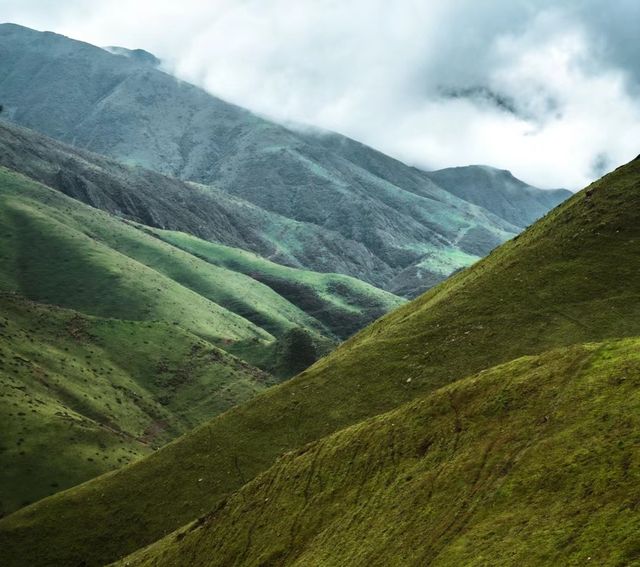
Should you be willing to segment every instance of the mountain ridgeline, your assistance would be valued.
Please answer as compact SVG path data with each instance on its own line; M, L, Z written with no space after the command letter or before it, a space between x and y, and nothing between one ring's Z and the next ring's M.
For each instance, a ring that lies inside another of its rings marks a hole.
M156 227L174 229L246 249L285 265L350 275L387 290L413 297L453 272L472 263L521 230L522 226L437 185L430 175L338 134L286 128L217 98L160 70L155 59L126 50L102 49L54 34L37 32L11 24L0 25L0 96L8 119L75 146L202 186L192 189L133 168L119 173L132 182L129 195L100 194L98 180L79 171L62 171L56 184L99 205L136 217ZM566 193L547 194L531 187L519 195L519 207L531 209L530 218L546 212L540 203L545 200L550 208L567 197ZM141 185L152 186L157 182L169 193L162 205L148 203L148 192L136 191ZM491 191L504 192L503 183L488 186Z
M140 461L24 508L0 521L2 560L6 565L98 565L113 561L157 541L155 545L124 560L123 564L184 565L217 564L325 565L381 563L404 565L442 564L577 564L592 558L601 565L630 565L639 559L637 496L637 340L640 333L640 222L640 160L635 160L588 187L480 262L366 328L303 373L230 410Z

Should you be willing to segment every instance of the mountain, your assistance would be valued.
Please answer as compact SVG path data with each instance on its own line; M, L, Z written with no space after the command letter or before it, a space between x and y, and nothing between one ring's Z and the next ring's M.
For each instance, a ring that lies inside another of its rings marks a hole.
M196 254L205 255L207 262L241 272L267 285L303 311L321 319L324 335L344 339L390 309L401 304L402 300L355 279L334 274L320 274L305 270L289 268L242 252L253 249L265 256L275 257L287 263L296 263L292 253L286 251L283 234L288 234L290 244L298 250L304 246L303 238L309 238L307 243L319 248L324 246L323 236L305 229L299 230L298 223L263 211L248 203L211 188L199 187L140 168L131 168L89 152L79 151L29 130L0 121L0 164L58 190L77 200L148 227L162 227L165 231L146 231L155 237L166 239L167 231L177 232L181 229L205 239L229 245L221 247L212 242L206 243L197 238L181 238L174 234L173 243L179 241L197 250ZM249 315L254 320L264 320L264 315ZM307 322L301 326L319 327L317 323ZM325 247L324 256L332 256L332 250ZM290 307L271 310L286 313ZM339 252L342 258L348 255L342 248ZM233 298L231 304L241 303L241 299ZM277 247L279 253L271 253Z
M336 233L308 223L301 223L262 209L248 202L213 187L188 183L139 167L131 167L86 151L76 149L30 130L0 120L0 164L38 180L92 206L152 227L183 231L204 239L251 251L276 262L298 268L311 263L327 273L334 265L338 272L353 272L359 277L383 268L383 264L362 245L349 240Z
M521 358L443 387L427 396L284 455L271 467L206 516L117 564L122 566L221 567L235 565L341 566L346 565L450 566L471 565L635 565L640 559L640 532L637 433L640 422L640 339L570 346L540 355Z
M348 474L344 460L338 458L342 439L351 458L366 467L365 477L375 484L388 478L390 487L398 480L379 467L392 459L392 471L403 471L407 464L404 452L418 435L425 434L424 453L429 455L430 423L418 417L440 412L455 449L462 447L471 460L459 460L449 482L458 485L459 500L445 499L447 507L459 510L465 496L490 496L483 487L486 474L495 475L494 462L503 463L501 486L519 487L517 473L533 470L529 460L510 477L511 462L524 440L515 427L529 418L548 419L560 438L576 433L575 439L556 439L547 453L543 443L535 449L566 464L573 453L580 464L590 461L589 449L605 438L605 449L622 441L611 457L625 461L635 426L626 417L638 398L627 396L628 390L607 391L633 374L634 367L624 350L612 352L610 365L599 368L608 348L576 347L530 364L531 358L491 372L499 384L479 378L457 383L466 377L525 356L537 356L549 350L640 335L639 259L640 158L588 187L478 263L366 328L301 374L228 411L140 461L28 506L0 521L0 546L3 564L62 565L103 564L126 555L205 515L198 523L208 525L207 516L223 518L220 530L233 530L229 521L239 508L234 492L254 479L244 494L251 496L269 488L260 482L273 478L274 463L301 458L291 469L282 469L277 486L299 489L294 476L308 465L321 472L324 461L336 475ZM607 488L600 452L592 467L578 469L585 482L576 487L571 470L538 468L539 478L525 477L528 483L540 482L542 504L553 489L560 504L575 494L585 507L601 501L589 496ZM415 406L400 407L415 400L424 404L415 408L416 429L407 440L386 435L396 422L393 414L368 423L362 421L396 408L407 421ZM255 532L264 543L264 523L283 527L287 519L250 515L257 522L243 535L246 553L255 553L250 539ZM587 409L583 384L587 399L597 400L595 419L585 414L580 429L574 430L561 412ZM436 531L425 535L445 544L447 535L464 534L464 517L445 518L441 511L437 525L455 530L438 539ZM326 442L333 453L319 454L304 446L348 427L343 436ZM315 477L308 475L302 496L326 498ZM484 532L478 522L471 525L487 536L510 520L495 513ZM318 508L333 513L353 502L351 495ZM617 493L611 501L617 514L630 509ZM594 515L594 523L583 526L586 536L603 533ZM498 510L509 510L509 501L520 502L506 490ZM358 441L375 444L377 451L354 452ZM317 516L300 516L302 529L302 538ZM579 381L564 399L560 386L573 378ZM458 554L482 552L458 540ZM462 479L472 479L472 494L460 492ZM505 423L499 417L513 404L515 415ZM278 555L260 556L262 563L278 564ZM629 538L626 557L633 557L638 548ZM563 546L570 547L579 535L568 534ZM493 429L486 439L478 432L485 424ZM441 446L436 441L433 458L437 468ZM520 376L523 384L504 382L511 375ZM487 453L486 471L476 447ZM465 399L478 400L463 410L459 407ZM310 465L304 456L306 450L317 456ZM398 492L380 493L392 503ZM546 388L537 406L536 388ZM293 494L289 510L300 510ZM474 429L475 418L479 411L484 420ZM624 437L606 437L608 432L615 435L622 426ZM441 482L448 482L450 469L444 469ZM631 533L615 527L614 536ZM580 374L579 362L585 360L585 374ZM310 552L301 539L300 553ZM555 509L552 518L567 518ZM201 533L186 541L199 542ZM353 475L363 474L359 463ZM536 537L545 532L533 526ZM246 505L264 506L251 499ZM318 553L332 553L325 545ZM484 449L494 439L491 452Z
M154 230L95 209L20 174L0 167L0 308L2 341L1 354L0 411L10 437L4 439L0 457L3 479L0 490L0 510L3 514L149 453L207 419L251 397L271 385L301 371L338 342L374 318L403 303L401 299L347 276L317 273L280 266L245 251L210 243L182 233Z
M173 177L216 188L198 202L206 207L194 214L201 221L182 224L183 214L170 227L162 225L162 218L156 219L158 228L173 228L194 234L212 240L219 209L213 202L221 195L239 197L269 214L267 224L283 218L295 224L295 231L280 231L280 238L252 244L249 250L291 266L351 275L385 289L413 296L459 269L468 265L520 231L520 227L441 188L425 173L342 136L326 132L286 128L224 101L161 71L145 58L125 56L50 33L37 32L11 24L0 25L0 96L8 119L75 146Z
M529 185L514 177L509 171L496 169L488 166L473 165L462 167L456 167L439 170L428 173L429 178L448 191L463 199L486 209L516 226L525 228L544 215L548 211L571 196L571 192L564 189L542 190Z
M156 67L160 65L161 61L151 53L141 49L129 49L118 46L108 46L103 48L109 52L114 54L133 59L140 63L150 65Z
M401 299L352 278L335 274L321 274L284 267L233 248L217 245L168 231L155 231L140 224L124 221L78 202L9 170L3 170L1 194L6 206L4 220L15 232L5 234L6 262L3 272L14 271L6 277L12 288L32 299L72 308L83 308L89 314L140 319L152 316L170 321L179 320L185 326L212 340L223 343L257 339L269 341L294 327L306 328L328 338L349 336L355 329L401 303ZM146 297L143 302L151 304L133 308L131 296L136 293ZM233 257L255 264L252 268L234 269ZM125 269L116 277L112 266L134 261L133 268ZM169 239L198 251L199 257L169 244ZM104 279L98 270L96 256L106 265ZM72 270L60 271L60 262L72 262ZM138 270L150 269L150 276L138 278ZM186 290L199 296L183 300L182 296ZM169 311L169 305L181 305L178 314ZM203 298L216 304L198 305ZM119 288L126 288L125 296L118 297ZM77 287L67 284L67 280L78 280ZM324 321L317 319L310 314L317 313ZM262 276L272 287L260 282ZM281 296L272 288L283 289ZM162 285L167 277L173 282ZM92 252L95 247L102 255Z

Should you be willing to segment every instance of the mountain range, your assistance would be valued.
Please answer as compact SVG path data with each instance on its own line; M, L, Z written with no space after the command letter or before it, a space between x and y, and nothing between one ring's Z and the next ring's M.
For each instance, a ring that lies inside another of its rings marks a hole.
M424 172L339 134L302 126L284 126L227 102L172 76L155 56L143 50L96 46L11 24L0 24L0 497L0 565L246 566L437 565L640 565L639 461L640 353L640 156L574 195L562 189L540 190L517 179L510 172L478 164Z
M516 208L530 210L515 223L496 214L492 209L514 211L503 203L512 201L511 178L497 171L485 194L483 208L434 183L432 175L402 163L342 135L305 128L292 130L219 99L160 70L155 59L106 50L50 33L41 33L11 24L0 25L0 94L8 119L72 145L181 180L216 188L216 198L200 199L195 218L174 221L174 228L208 239L219 238L216 205L221 190L224 194L227 208L244 208L244 221L235 223L276 237L253 237L249 243L233 242L267 258L294 267L350 275L394 293L412 297L478 259L499 244L523 230L525 219L532 220L552 207L570 195L565 191L547 193L520 183L528 190L519 192ZM157 228L169 228L166 214L154 219ZM470 172L485 177L485 168L472 168L463 174L465 184Z
M28 469L37 480L9 465L2 469L12 478L1 484L0 501L5 512L88 478L88 470L102 472L114 466L102 454L108 438L114 443L133 442L138 456L267 387L304 369L343 338L373 319L402 303L401 299L355 279L337 274L323 274L281 266L239 249L215 244L182 233L157 230L104 213L9 169L0 168L0 257L0 291L4 293L10 312L3 333L6 381L2 391L22 393L5 397L3 408L7 421L16 421L16 442L0 454L0 461L6 464L27 450L31 459ZM41 430L61 444L76 426L81 430L74 443L61 453L59 473L48 459L49 444L36 450L31 443L41 443ZM101 462L86 465L88 445L100 454ZM14 132L14 128L0 127L0 135ZM91 393L85 391L88 382L93 384ZM45 404L32 412L35 402ZM95 332L96 326L111 332Z

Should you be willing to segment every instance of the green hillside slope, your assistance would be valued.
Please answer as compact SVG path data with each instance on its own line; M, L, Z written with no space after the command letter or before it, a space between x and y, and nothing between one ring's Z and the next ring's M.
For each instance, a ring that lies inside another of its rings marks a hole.
M3 417L8 437L2 441L1 463L5 477L0 492L0 512L5 513L137 458L238 403L246 401L270 384L299 372L334 345L338 333L356 329L400 303L399 298L345 276L329 276L287 268L287 285L305 290L307 303L299 307L256 279L196 257L135 226L87 206L13 172L0 168L0 290L17 301L5 315L5 325L14 331L3 336L6 362L0 394L7 403ZM42 395L43 385L37 381L42 374L56 375L55 391ZM67 332L71 320L87 330L79 346ZM105 455L106 448L124 443L130 454ZM46 403L46 412L32 412L35 399ZM55 463L47 454L55 447L64 447ZM215 345L252 364L247 364L217 349ZM193 246L206 246L204 242L188 237ZM41 304L55 305L71 311L57 311ZM113 330L105 338L95 328ZM50 312L52 320L41 329L40 325ZM271 377L256 369L255 364L271 372ZM233 248L224 248L226 256L235 253ZM323 315L322 321L304 310ZM22 296L40 304L19 301ZM122 392L133 392L128 400Z
M638 450L640 423L640 338L570 347L536 356L521 358L439 389L427 396L287 454L214 511L118 565L211 567L273 565L301 566L464 566L634 565L640 562L640 457Z
M0 294L0 420L3 424L0 455L0 515L5 515L22 506L140 458L206 419L252 397L274 382L272 378L177 326L158 322L139 322L91 317L72 311L33 303L13 294Z
M343 339L348 337L371 321L403 303L398 297L382 291L356 279L337 274L313 272L295 269L271 262L254 254L239 249L204 241L183 233L154 230L148 230L163 240L197 257L215 265L244 274L266 285L290 302L319 321L334 334Z
M127 223L89 207L7 170L0 170L0 195L3 205L0 217L6 229L0 244L5 260L0 276L5 289L20 292L32 299L75 309L89 314L127 319L161 320L176 323L226 348L248 345L272 350L272 343L296 327L307 330L322 352L337 337L344 337L403 302L400 298L345 276L322 275L294 269L286 269L287 284L294 288L303 286L309 301L295 304L282 294L239 270L225 268L212 252L203 260L162 240L142 227ZM206 243L190 237L193 246L207 247ZM313 315L333 314L321 321ZM228 255L233 253L233 249L221 248ZM328 280L332 285L320 284Z
M237 488L273 464L278 455L371 416L389 410L458 379L524 355L540 353L555 347L619 337L640 335L640 224L637 217L640 206L640 160L636 159L589 187L482 261L364 330L299 376L222 415L147 458L120 471L36 503L0 521L4 562L10 565L27 558L30 564L104 563L151 542L212 509Z
M129 256L111 248L112 242L124 247L145 248L144 235L107 215L91 209L27 179L3 169L0 173L1 220L3 229L2 248L2 283L5 290L19 292L34 300L75 309L88 314L133 320L159 320L174 322L215 342L248 340L269 341L274 339L271 334L245 319ZM171 260L170 250L167 260Z

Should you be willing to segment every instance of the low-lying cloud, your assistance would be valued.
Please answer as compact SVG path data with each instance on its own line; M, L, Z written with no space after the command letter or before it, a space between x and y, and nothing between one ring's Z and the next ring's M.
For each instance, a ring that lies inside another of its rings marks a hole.
M166 2L150 0L45 1L41 0L0 0L0 19L54 31L97 44L145 48L162 58L167 69L223 98L282 121L306 123L342 132L416 166L434 168L471 163L484 163L511 170L518 176L539 186L577 188L640 153L640 41L636 40L640 6L636 0L567 0L562 3L545 0L444 1L387 0L234 0Z

